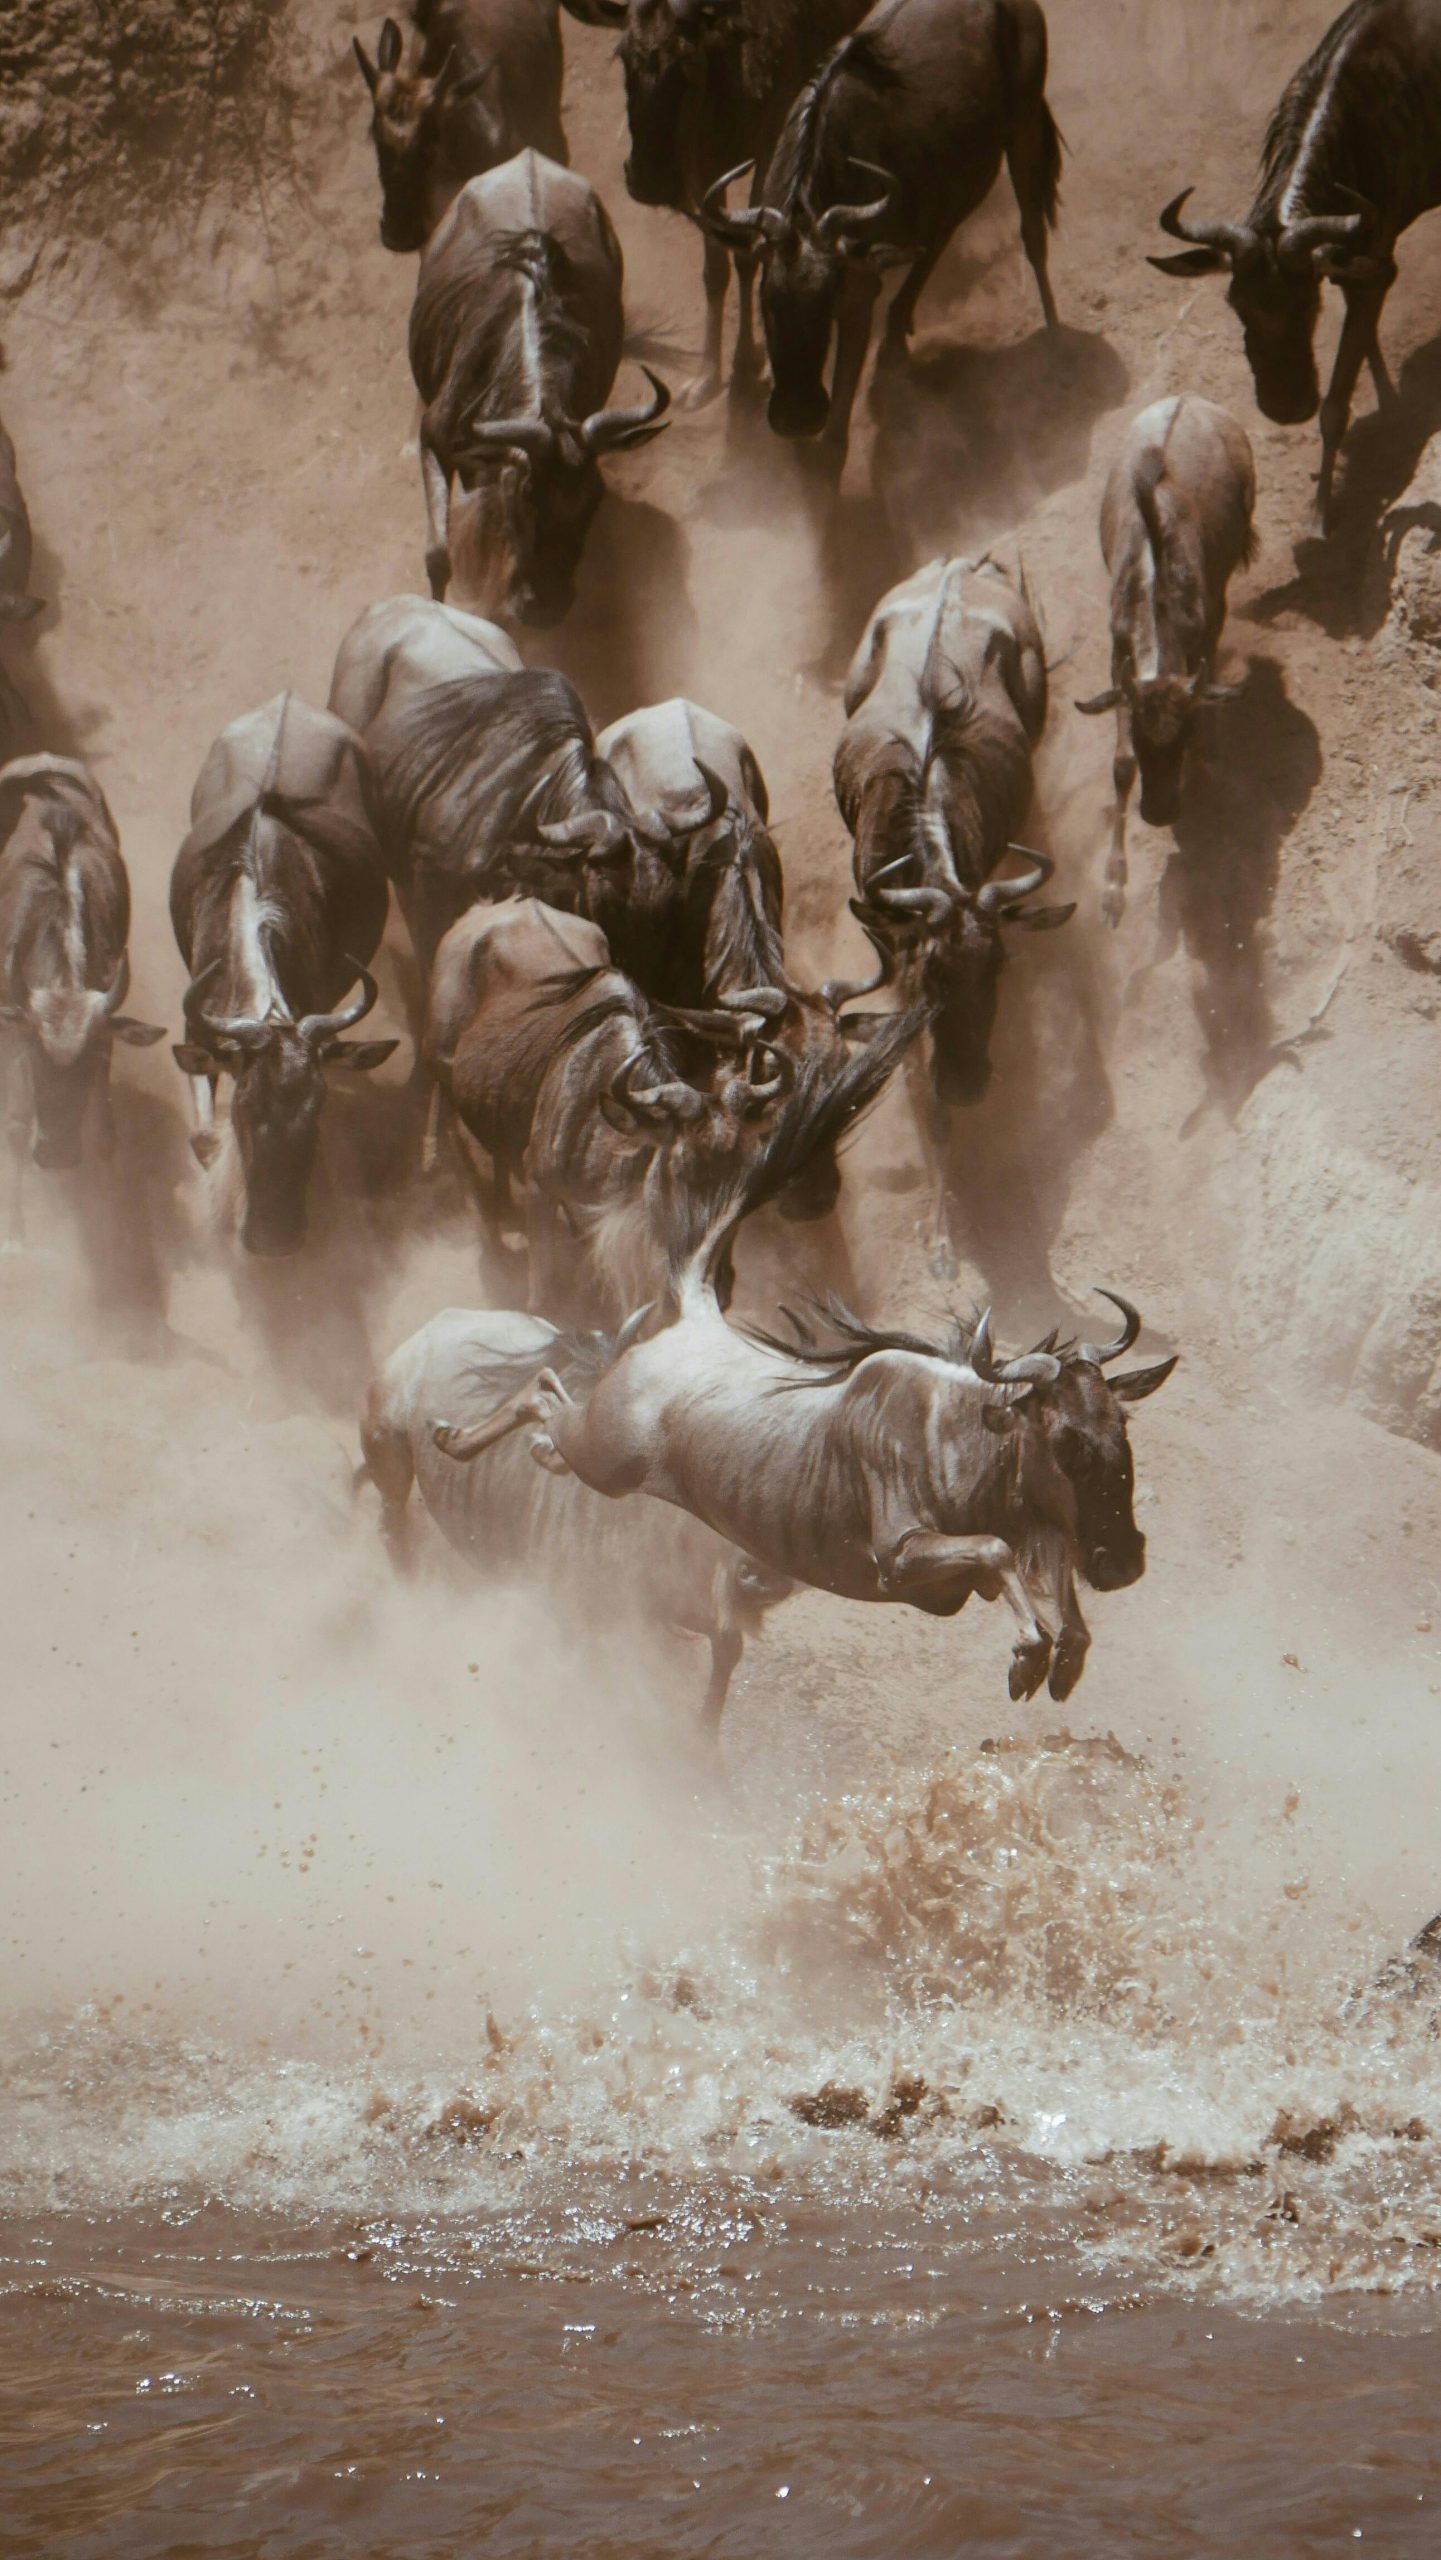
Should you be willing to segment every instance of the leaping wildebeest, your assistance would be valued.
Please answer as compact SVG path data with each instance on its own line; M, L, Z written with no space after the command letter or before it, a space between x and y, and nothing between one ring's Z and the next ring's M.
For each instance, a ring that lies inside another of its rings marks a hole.
M931 1004L934 1087L941 1103L970 1106L985 1096L1007 927L1044 931L1066 923L1075 905L1032 907L1027 902L1052 874L1051 858L1011 845L1032 797L1032 758L1046 722L1047 680L1042 638L1025 584L1014 584L994 562L937 558L885 596L872 614L849 671L843 696L847 718L833 764L837 801L854 841L855 913L888 957L889 971ZM1009 851L1021 855L1024 871L996 877Z
M625 84L630 140L624 175L628 192L638 203L671 209L694 218L709 187L739 162L764 170L795 92L833 45L857 26L868 0L563 0L572 17L621 30L618 50ZM708 231L704 248L705 342L701 373L683 395L686 406L701 406L719 391L725 303L733 256L740 317L733 368L737 380L751 376L758 362L752 319L755 260L754 245L732 247Z
M8 1237L19 1243L23 1168L26 1152L44 1170L71 1170L81 1163L84 1126L88 1114L104 1154L113 1144L109 1083L113 1041L150 1046L165 1033L121 1012L129 984L130 889L117 831L104 795L84 764L40 754L0 768L0 1029L11 1036L6 1115L14 1165Z
M1048 328L1058 324L1047 268L1047 231L1057 220L1062 142L1045 98L1048 30L1038 0L877 0L857 31L840 44L792 103L753 208L727 211L725 191L745 166L719 177L703 200L707 226L726 247L760 256L760 310L771 372L770 426L785 438L823 437L835 463L843 460L883 268L908 268L890 309L885 343L892 354L902 351L914 325L918 296L959 224L980 207L1006 159L1020 210L1023 246L1036 278ZM829 392L823 379L833 335L836 356Z
M455 1461L471 1461L513 1431L529 1429L532 1455L609 1495L651 1494L690 1513L772 1573L856 1600L902 1602L941 1617L955 1614L971 1596L1006 1599L1018 1626L1008 1679L1012 1698L1030 1698L1047 1678L1053 1698L1067 1698L1081 1676L1090 1639L1077 1601L1077 1577L1106 1592L1130 1586L1145 1572L1145 1539L1135 1519L1126 1408L1165 1382L1175 1358L1115 1376L1106 1368L1135 1342L1142 1320L1120 1297L1121 1333L1109 1343L1046 1344L1017 1358L996 1357L989 1315L947 1344L864 1323L838 1309L799 1323L791 1343L739 1328L724 1316L719 1285L738 1224L784 1180L797 1146L811 1147L831 1105L824 1084L800 1078L762 1154L716 1191L693 1191L675 1241L660 1331L630 1342L580 1397L555 1370L543 1370L479 1424L435 1430L437 1445Z
M374 1006L377 988L366 967L384 932L389 888L377 838L373 785L363 745L345 724L287 692L230 725L210 749L191 799L192 823L172 870L169 912L190 980L184 1006L188 1037L175 1048L176 1061L193 1082L199 1123L191 1144L202 1165L213 1164L224 1143L214 1124L214 1093L222 1072L235 1078L229 1124L242 1200L241 1241L252 1254L281 1255L297 1250L305 1236L307 1192L316 1154L328 1065L372 1070L393 1054L395 1039L350 1043L343 1038Z
M1217 270L1230 272L1229 301L1241 321L1259 408L1275 424L1300 424L1320 414L1322 453L1316 500L1316 527L1329 530L1335 469L1361 367L1369 365L1381 401L1394 397L1378 338L1381 312L1397 271L1394 253L1399 234L1441 201L1441 9L1436 0L1352 0L1293 78L1272 115L1263 146L1259 188L1243 220L1201 219L1184 211L1193 189L1178 194L1160 216L1161 228L1191 246L1150 262L1166 273L1190 277ZM1340 285L1346 314L1328 389L1321 400L1314 342L1324 279Z
M381 241L395 252L420 251L464 182L531 146L562 167L569 159L560 113L563 64L557 0L417 0L407 25L386 17L373 62L358 36L352 41L372 102L372 130L382 191Z
M1156 401L1133 420L1107 479L1101 514L1101 546L1111 578L1112 685L1107 691L1076 706L1088 715L1116 711L1115 809L1102 912L1112 925L1122 918L1127 877L1126 818L1130 794L1139 769L1142 818L1152 825L1170 825L1176 814L1186 753L1200 709L1235 698L1241 687L1214 682L1213 667L1222 632L1230 577L1254 558L1254 463L1248 438L1228 412L1195 394Z
M651 396L641 406L606 406L624 348L621 247L600 199L586 180L527 149L462 187L425 247L410 322L410 360L423 408L419 435L428 524L427 572L434 597L444 600L452 575L450 528L452 485L457 479L472 501L467 537L481 612L507 612L530 624L553 625L569 611L585 537L604 490L599 464L605 454L633 449L661 430L670 392L646 367Z
M435 1317L390 1357L370 1388L361 1424L362 1464L356 1483L371 1481L381 1497L383 1534L394 1560L404 1568L412 1552L410 1497L414 1484L447 1543L488 1583L525 1579L543 1583L583 1627L633 1620L703 1638L710 1644L711 1670L702 1710L703 1729L714 1738L744 1646L791 1585L743 1556L699 1522L670 1506L608 1504L573 1477L561 1480L535 1467L519 1440L497 1451L486 1468L459 1469L436 1451L432 1430L441 1416L477 1425L546 1367L580 1392L603 1367L615 1347L601 1335L567 1335L532 1315L452 1309Z

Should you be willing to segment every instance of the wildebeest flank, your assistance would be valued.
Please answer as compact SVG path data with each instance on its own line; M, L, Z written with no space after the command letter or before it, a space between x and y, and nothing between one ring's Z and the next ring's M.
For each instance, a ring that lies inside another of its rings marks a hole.
M632 1620L705 1638L711 1650L711 1672L702 1709L702 1724L714 1736L745 1643L790 1587L674 1507L608 1504L575 1479L539 1470L519 1441L497 1451L486 1469L458 1469L435 1450L432 1426L444 1415L464 1426L482 1421L523 1382L548 1365L577 1389L603 1366L613 1347L604 1337L569 1337L534 1316L449 1309L396 1350L370 1388L361 1425L362 1471L381 1494L384 1534L397 1563L405 1565L412 1551L408 1507L413 1484L448 1542L486 1584L521 1579L540 1581L582 1628Z

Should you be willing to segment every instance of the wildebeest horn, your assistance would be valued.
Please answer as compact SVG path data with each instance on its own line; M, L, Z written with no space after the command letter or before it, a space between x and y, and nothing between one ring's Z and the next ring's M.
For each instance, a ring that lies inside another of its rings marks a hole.
M359 991L349 1004L332 1013L306 1015L297 1025L299 1036L310 1047L320 1046L350 1030L371 1011L377 1001L378 989L375 981L368 971L348 955L342 955L358 983Z
M867 981L852 982L837 980L824 982L820 990L822 999L836 1015L847 1003L879 991L890 983L895 973L895 954L892 946L877 934L859 901L851 900L850 906L869 942L877 962L876 974Z
M699 211L702 227L731 247L752 248L760 242L775 243L785 236L790 226L778 208L762 205L735 212L726 205L728 187L754 170L754 159L747 159L716 179L704 192Z
M1337 216L1307 216L1285 224L1277 240L1277 260L1285 268L1302 271L1316 263L1316 253L1347 243L1358 243L1363 235L1375 226L1378 219L1372 208L1357 213Z
M979 1321L968 1350L968 1362L977 1377L987 1384L1000 1385L1040 1383L1054 1383L1061 1373L1061 1361L1050 1353L1034 1352L998 1364L994 1358L991 1333L992 1309L986 1308Z
M1081 714L1092 716L1116 709L1124 698L1121 688L1112 687L1092 697L1075 701L1075 709Z
M1137 1309L1121 1295L1103 1286L1096 1291L1117 1308L1123 1319L1122 1331L1115 1341L1105 1346L1084 1342L1077 1344L1076 1357L1099 1366L1119 1357L1131 1348L1141 1331L1142 1319Z
M536 836L545 847L572 858L606 859L616 854L626 842L626 831L621 820L612 811L597 809L583 812L563 821L541 821L536 824Z
M845 235L880 221L893 205L897 191L897 182L887 170L865 161L853 159L850 165L880 179L885 190L880 197L869 203L830 206L820 217L815 227L818 239L827 247L837 245Z
M534 462L543 461L553 452L556 441L555 430L546 420L532 416L498 420L475 420L464 430L464 443L467 451L521 450Z
M791 1000L786 989L768 984L720 995L718 1002L723 1011L744 1015L753 1015L766 1022L779 1020L785 1013Z
M1054 859L1027 847L1009 843L1006 851L1025 855L1032 867L1015 880L988 880L977 894L976 905L980 913L993 917L1022 902L1048 881L1055 872Z
M636 1047L613 1078L610 1090L613 1099L636 1119L695 1121L705 1110L704 1096L694 1088L678 1080L636 1089L635 1078L637 1071L650 1063L644 1048Z
M641 368L651 386L651 402L636 407L602 409L574 426L583 450L592 457L649 440L650 435L659 431L659 423L671 404L671 393L664 381L647 366Z
M753 1098L768 1100L780 1095L793 1081L793 1063L784 1052L770 1044L762 1042L757 1044L750 1054L747 1065L747 1078Z
M696 756L693 760L705 786L707 797L706 815L697 822L697 826L714 824L724 817L732 804L729 788L713 769Z
M1169 203L1159 217L1160 227L1170 236L1234 262L1256 246L1256 236L1247 225L1220 221L1205 222L1183 218L1183 209L1195 189L1188 187Z
M188 985L183 1001L184 1016L189 1029L201 1039L212 1044L225 1043L253 1053L272 1037L274 1026L254 1017L226 1017L209 1015L203 1004L203 989L216 977L223 965L223 955L211 963Z
M128 992L130 981L130 966L127 952L122 950L111 987L104 996L101 1010L106 1017L115 1014L123 1003Z

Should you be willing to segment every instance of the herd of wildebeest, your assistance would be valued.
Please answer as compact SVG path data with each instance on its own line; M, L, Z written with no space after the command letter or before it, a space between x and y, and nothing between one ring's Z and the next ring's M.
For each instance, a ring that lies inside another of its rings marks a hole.
M612 400L625 349L621 249L596 189L567 163L556 0L418 0L357 55L371 98L386 247L420 253L411 327L431 592L374 602L342 638L325 710L285 692L226 727L202 766L169 897L186 983L176 1060L194 1099L193 1149L255 1255L300 1250L329 1071L376 1068L398 1042L349 1038L375 1004L374 959L394 891L416 961L415 1146L426 1163L449 1151L477 1204L487 1311L448 1310L398 1350L368 1391L361 1442L393 1554L405 1558L414 1483L449 1540L485 1571L572 1578L710 1639L712 1731L748 1629L794 1584L951 1615L976 1593L1014 1611L1011 1697L1070 1695L1089 1645L1076 1587L1123 1588L1144 1571L1125 1414L1175 1363L1118 1371L1141 1319L1117 1296L1115 1337L998 1353L988 1316L938 1342L810 1300L774 1335L727 1316L735 1233L761 1204L817 1219L837 1204L840 1144L915 1042L939 1114L983 1095L1008 934L1063 926L1075 908L1033 903L1055 866L1020 843L1047 706L1045 651L1026 583L990 559L936 558L876 603L849 669L833 781L854 850L853 911L875 955L867 981L802 985L789 962L764 775L726 718L681 698L636 710L597 736L566 677L522 662L506 624L551 625L567 612L606 457L661 433L672 393L654 372L631 406ZM885 269L901 270L878 361L901 364L920 292L950 238L1008 164L1047 325L1062 143L1046 100L1047 28L1037 0L620 0L564 0L573 17L620 30L634 198L690 214L704 236L705 346L690 405L718 393L729 273L737 279L736 376L769 370L768 422L840 472ZM1154 263L1178 274L1226 268L1264 414L1298 423L1319 407L1314 337L1325 277L1339 283L1346 317L1322 422L1321 525L1361 363L1391 396L1376 334L1399 233L1441 197L1441 0L1354 0L1288 86L1266 134L1259 194L1243 220L1160 219L1188 247ZM1197 713L1228 692L1213 679L1230 577L1253 550L1254 463L1243 427L1205 397L1182 390L1132 420L1105 487L1100 534L1111 583L1111 687L1079 709L1116 712L1115 818L1102 913L1120 918L1130 790L1152 823L1173 818ZM0 956L18 1237L23 1163L69 1169L109 1145L112 1044L165 1036L127 1014L129 885L109 807L83 764L40 752L0 769ZM0 622L29 615L30 534L11 447L0 438ZM455 546L472 610L447 603Z

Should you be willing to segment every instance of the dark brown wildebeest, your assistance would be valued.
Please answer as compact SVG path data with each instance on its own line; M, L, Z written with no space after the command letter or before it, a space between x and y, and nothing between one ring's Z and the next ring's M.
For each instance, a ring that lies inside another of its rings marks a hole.
M789 1583L757 1566L699 1523L671 1507L608 1504L574 1479L559 1480L538 1470L518 1440L482 1469L460 1470L436 1452L432 1431L439 1416L477 1424L543 1368L550 1367L578 1391L604 1366L614 1347L603 1336L568 1336L533 1315L451 1309L437 1316L392 1355L370 1388L360 1430L364 1462L356 1477L379 1490L386 1545L402 1569L411 1556L410 1495L414 1484L448 1544L488 1583L535 1579L584 1627L631 1620L704 1638L710 1646L711 1673L701 1713L704 1730L714 1738L746 1639L758 1633L765 1613L788 1595Z
M661 1283L677 1195L755 1148L794 1069L758 1022L723 1013L693 1015L651 1004L610 961L603 938L591 924L523 900L468 912L443 940L432 977L429 1057L439 1088L494 1169L494 1191L480 1201L489 1246L501 1244L511 1181L519 1175L525 1193L530 1303L569 1323L612 1320ZM843 1040L837 1037L834 1073L852 1075ZM894 1018L881 1038L896 1039Z
M660 430L670 393L646 368L652 396L641 407L606 407L623 347L623 257L605 208L587 180L528 150L463 186L424 249L410 323L410 364L423 406L419 440L428 520L427 572L435 598L443 600L451 578L451 486L457 479L472 498L468 539L482 612L503 611L533 624L552 625L569 610L586 533L604 491L599 462L607 452L634 449Z
M1047 685L1042 639L1024 582L1015 586L994 563L935 559L884 597L872 616L848 673L844 696L847 719L833 765L837 801L854 840L855 912L888 957L889 972L924 995L932 1009L934 1082L940 1102L967 1106L982 1100L991 1079L990 1051L1008 926L1045 931L1067 922L1075 906L1032 908L1025 903L1052 873L1049 858L1011 846L1032 797L1032 758L1046 719ZM1004 879L994 876L1009 851L1021 852L1027 869Z
M707 190L738 163L766 167L786 113L799 87L834 44L856 27L868 0L563 0L574 18L622 30L619 53L625 83L631 148L625 167L626 188L635 201L695 216ZM737 380L750 377L759 363L751 319L756 254L753 245L734 248L707 232L704 262L706 326L702 372L682 396L686 406L701 406L720 389L724 312L732 255L736 271L740 319L733 367Z
M373 63L357 36L353 48L373 102L372 130L382 191L381 240L393 252L420 251L463 184L529 146L563 167L569 159L560 113L563 59L556 0L417 0L408 27L387 16Z
M783 938L783 880L780 859L768 829L768 793L758 762L740 731L692 702L678 698L630 714L601 734L597 747L625 786L633 804L656 811L672 831L677 888L663 978L647 990L678 1006L715 1008L764 1021L770 1041L793 1064L812 1051L829 1056L838 1068L847 1038L866 1037L883 1017L843 1011L857 995L874 991L883 978L806 990L797 983L787 964ZM819 1151L778 1203L783 1216L808 1219L824 1216L836 1205L840 1176L833 1152Z
M377 991L366 967L384 931L389 890L376 832L375 793L363 745L345 724L285 693L230 725L210 749L191 800L192 824L171 873L170 908L176 939L191 978L184 1005L189 1038L175 1047L176 1063L193 1079L199 1123L191 1144L203 1165L215 1162L223 1143L214 1125L214 1092L222 1072L235 1078L229 1125L243 1205L240 1240L253 1253L276 1256L297 1250L305 1235L307 1190L316 1152L328 1064L371 1070L393 1054L396 1040L349 1043L342 1037L372 1009Z
M1379 343L1380 314L1396 274L1395 241L1420 215L1441 203L1441 11L1432 0L1352 0L1293 78L1273 114L1263 147L1259 188L1249 214L1239 221L1201 220L1184 213L1189 187L1159 217L1164 230L1193 246L1150 262L1167 273L1188 276L1229 269L1229 301L1240 319L1260 410L1275 423L1299 425L1320 413L1322 456L1316 500L1316 527L1329 527L1335 468L1362 364L1369 365L1381 401L1394 397ZM1328 389L1322 402L1313 343L1325 278L1341 287L1346 315Z
M871 1327L833 1307L785 1344L728 1323L717 1288L738 1223L785 1180L797 1147L812 1148L831 1105L823 1086L800 1078L762 1153L718 1190L691 1189L675 1239L660 1331L631 1341L579 1399L556 1372L543 1370L481 1424L435 1432L444 1454L469 1461L514 1430L530 1427L532 1455L608 1495L650 1494L686 1510L775 1574L856 1600L901 1602L940 1616L954 1615L971 1596L1006 1599L1018 1624L1008 1683L1012 1698L1030 1698L1048 1676L1052 1696L1064 1700L1082 1676L1089 1640L1075 1590L1078 1575L1103 1592L1128 1587L1145 1571L1145 1540L1136 1523L1125 1407L1161 1386L1175 1359L1109 1378L1105 1366L1134 1343L1141 1318L1121 1299L1122 1333L1110 1344L1046 1345L1017 1359L996 1358L987 1314L971 1333L940 1344L903 1331Z
M910 336L920 292L957 228L984 200L1006 158L1020 210L1023 245L1036 277L1048 328L1058 325L1047 269L1046 233L1057 217L1062 142L1045 99L1048 31L1038 0L878 0L856 32L839 45L792 104L753 208L729 213L724 192L741 168L717 180L704 199L707 224L728 247L759 253L761 317L772 376L768 421L785 438L824 437L836 465L843 459L884 266L909 268L888 314L887 349L898 354ZM833 335L837 352L829 393L823 378Z
M112 1043L151 1045L165 1034L120 1012L129 983L130 886L114 822L104 796L85 765L41 754L13 761L0 770L0 1029L11 1035L6 1116L14 1165L8 1238L18 1244L21 1228L21 1189L26 1152L44 1170L69 1170L80 1164L87 1112L105 1154L114 1144L109 1095Z
M1139 768L1142 817L1150 824L1169 825L1176 812L1186 752L1200 708L1233 699L1240 688L1215 684L1212 672L1225 618L1228 583L1236 568L1254 558L1254 465L1248 438L1227 411L1193 394L1156 401L1134 419L1107 480L1101 515L1102 548L1111 577L1112 686L1077 707L1088 714L1117 712L1114 822L1102 914L1115 925L1124 911L1127 872L1125 814Z

